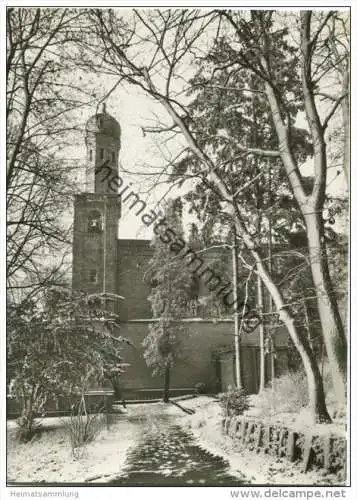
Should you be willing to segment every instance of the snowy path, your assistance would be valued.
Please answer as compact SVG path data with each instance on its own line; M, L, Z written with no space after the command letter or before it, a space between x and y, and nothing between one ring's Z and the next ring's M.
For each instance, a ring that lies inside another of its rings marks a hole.
M85 484L109 482L116 485L211 485L216 484L235 485L242 484L241 475L230 472L228 461L203 449L189 430L183 430L179 423L184 415L182 411L173 406L162 403L151 404L129 405L126 414L118 415L115 423L102 431L95 441L87 445L82 456L78 459L72 458L63 420L58 418L45 418L42 423L42 433L27 444L21 444L15 441L15 421L8 421L8 473L7 478L9 483L20 483Z
M7 467L7 479L9 483L85 484L109 482L113 485L223 485L252 484L269 485L273 484L306 485L337 484L334 476L323 476L316 471L304 474L294 464L245 450L238 453L233 440L221 433L220 406L209 397L202 396L195 399L180 402L183 406L196 410L195 415L187 415L174 406L160 403L129 405L126 414L118 415L115 423L101 432L94 442L88 444L81 459L75 460L72 456L62 419L50 418L44 419L43 432L30 443L20 444L14 440L15 421L8 421Z
M237 486L242 484L241 477L232 475L228 472L229 464L222 458L212 454L200 447L191 433L183 431L181 427L172 422L172 415L149 415L128 418L131 424L137 424L140 429L140 437L138 442L135 446L128 450L127 459L120 475L109 482L116 485L145 486L153 485L168 486L195 485L210 486L214 485Z

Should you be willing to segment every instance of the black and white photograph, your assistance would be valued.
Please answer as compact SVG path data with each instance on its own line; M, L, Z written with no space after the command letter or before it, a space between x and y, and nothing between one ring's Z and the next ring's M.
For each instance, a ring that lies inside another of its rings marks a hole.
M30 497L93 498L107 494L111 498L139 498L143 493L167 498L166 486L190 497L224 498L257 497L342 498L352 498L351 455L353 451L352 400L355 393L351 285L353 174L351 157L354 118L351 101L354 65L353 2L262 5L246 2L223 5L136 5L48 2L3 2L1 28L2 92L1 176L3 244L2 375L4 498Z

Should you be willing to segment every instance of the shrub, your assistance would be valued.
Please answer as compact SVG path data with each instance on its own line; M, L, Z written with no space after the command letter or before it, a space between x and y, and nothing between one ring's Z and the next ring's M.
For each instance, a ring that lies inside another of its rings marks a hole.
M299 413L301 409L307 406L308 402L308 390L306 376L304 372L300 371L289 372L275 379L273 384L266 388L259 394L254 397L254 403L255 413L266 416L280 415L286 413Z
M21 407L21 419L19 423L19 438L24 441L30 440L34 433L35 419L44 415L48 401L60 398L70 398L82 387L94 380L100 384L104 378L111 378L123 372L121 350L123 341L122 337L115 338L112 334L114 326L118 324L118 317L106 309L106 302L115 298L104 298L101 294L87 295L79 292L74 295L67 289L57 287L46 289L38 301L19 305L10 305L8 316L9 333L7 345L8 351L8 363L11 370L8 378L9 394Z
M31 441L34 436L39 433L40 427L41 429L41 424L32 414L28 415L25 414L16 420L17 425L16 434L16 438L19 442L24 443Z
M69 423L67 420L65 423L69 436L72 451L72 455L76 458L80 458L84 450L85 445L93 441L104 427L105 425L105 417L102 409L97 413L91 414L87 413L84 396L82 397L76 412L72 412Z
M219 400L225 416L229 416L240 415L244 413L249 407L248 401L248 397L244 389L240 389L229 387L228 392L219 394Z
M320 368L322 373L323 379L326 402L330 415L335 422L346 423L347 418L346 413L347 409L345 405L341 405L341 404L335 394L332 381L331 371L328 362L324 361L326 362Z
M21 416L16 421L17 425L16 436L17 440L23 443L31 441L34 435L38 433L40 425L39 419L44 416L44 408L47 398L40 384L37 384L33 381L29 381L19 376L16 380L12 380L9 385L9 398L10 398L20 403L21 409Z
M203 382L199 382L194 385L194 388L197 394L204 394L206 391L206 386Z

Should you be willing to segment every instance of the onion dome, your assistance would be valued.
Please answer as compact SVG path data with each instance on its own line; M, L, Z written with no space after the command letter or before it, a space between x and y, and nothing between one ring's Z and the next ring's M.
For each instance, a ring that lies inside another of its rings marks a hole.
M86 132L106 135L114 138L115 139L120 140L121 134L121 129L119 124L117 120L107 113L105 104L103 104L102 112L96 114L89 118L86 124Z

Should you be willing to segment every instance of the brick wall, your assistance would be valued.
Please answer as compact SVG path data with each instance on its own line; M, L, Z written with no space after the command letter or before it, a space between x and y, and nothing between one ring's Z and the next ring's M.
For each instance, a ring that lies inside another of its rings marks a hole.
M233 334L234 328L233 321L214 322L210 321L185 321L188 333L182 351L182 358L172 371L171 378L172 387L178 388L183 387L192 387L199 382L205 383L207 388L210 392L217 392L217 362L212 355L215 350L233 344ZM142 341L148 333L150 321L130 321L121 323L120 334L132 342L134 347L126 346L123 351L124 361L132 364L121 378L121 383L124 389L163 388L163 377L152 377L151 371L146 365L143 355ZM251 376L252 367L252 348L258 344L258 332L254 331L250 334L244 335L242 339L243 376L251 393L255 391L255 383ZM276 338L276 345L283 347L286 343L286 336L281 329Z
M117 286L118 293L126 298L120 302L121 334L133 343L135 347L125 347L123 354L125 362L132 363L120 380L125 389L148 389L163 388L163 377L152 377L151 371L146 365L143 355L142 341L148 333L151 315L150 303L147 299L150 292L150 287L145 279L145 275L153 250L148 240L127 240L119 239L118 244L118 263ZM233 332L234 328L233 321L222 321L218 322L186 320L185 324L189 333L183 347L183 356L171 373L172 388L192 387L199 382L204 382L209 391L216 392L218 386L217 372L221 370L222 382L227 386L227 378L224 373L234 374L232 352L215 360L212 355L216 350L224 346L232 346L234 342ZM243 381L250 392L256 392L259 377L259 353L257 349L259 342L259 335L257 330L249 334L244 334L242 338L242 351ZM279 328L275 333L275 346L286 346L287 340L287 334L285 328ZM204 261L207 266L217 256L217 250L205 256ZM200 286L200 294L208 292ZM285 357L282 363L285 367Z
M128 240L120 239L117 243L118 264L117 285L118 294L126 298L120 304L119 312L121 321L125 321L129 319L137 319L148 318L152 317L150 305L147 299L151 289L145 281L145 273L148 267L148 263L152 255L153 251L148 240Z
M119 239L117 252L118 256L118 268L117 285L118 293L125 298L120 307L120 316L123 321L133 319L152 318L150 304L147 299L150 292L150 287L147 280L145 280L145 274L148 270L148 263L153 254L154 250L149 240L133 240ZM210 269L215 272L222 280L222 284L217 287L217 291L232 280L231 271L232 267L231 260L231 253L229 249L223 247L212 249L203 253L199 253L199 258L202 258L203 263L197 274L203 273L204 269ZM208 282L211 274L207 273L199 280L199 292L200 297L209 295ZM193 274L198 264L193 264L189 269ZM255 293L255 287L252 287L250 294L252 298ZM232 302L233 294L227 299ZM243 270L239 268L239 272L243 275ZM213 280L211 284L216 283ZM217 263L219 260L219 267Z

